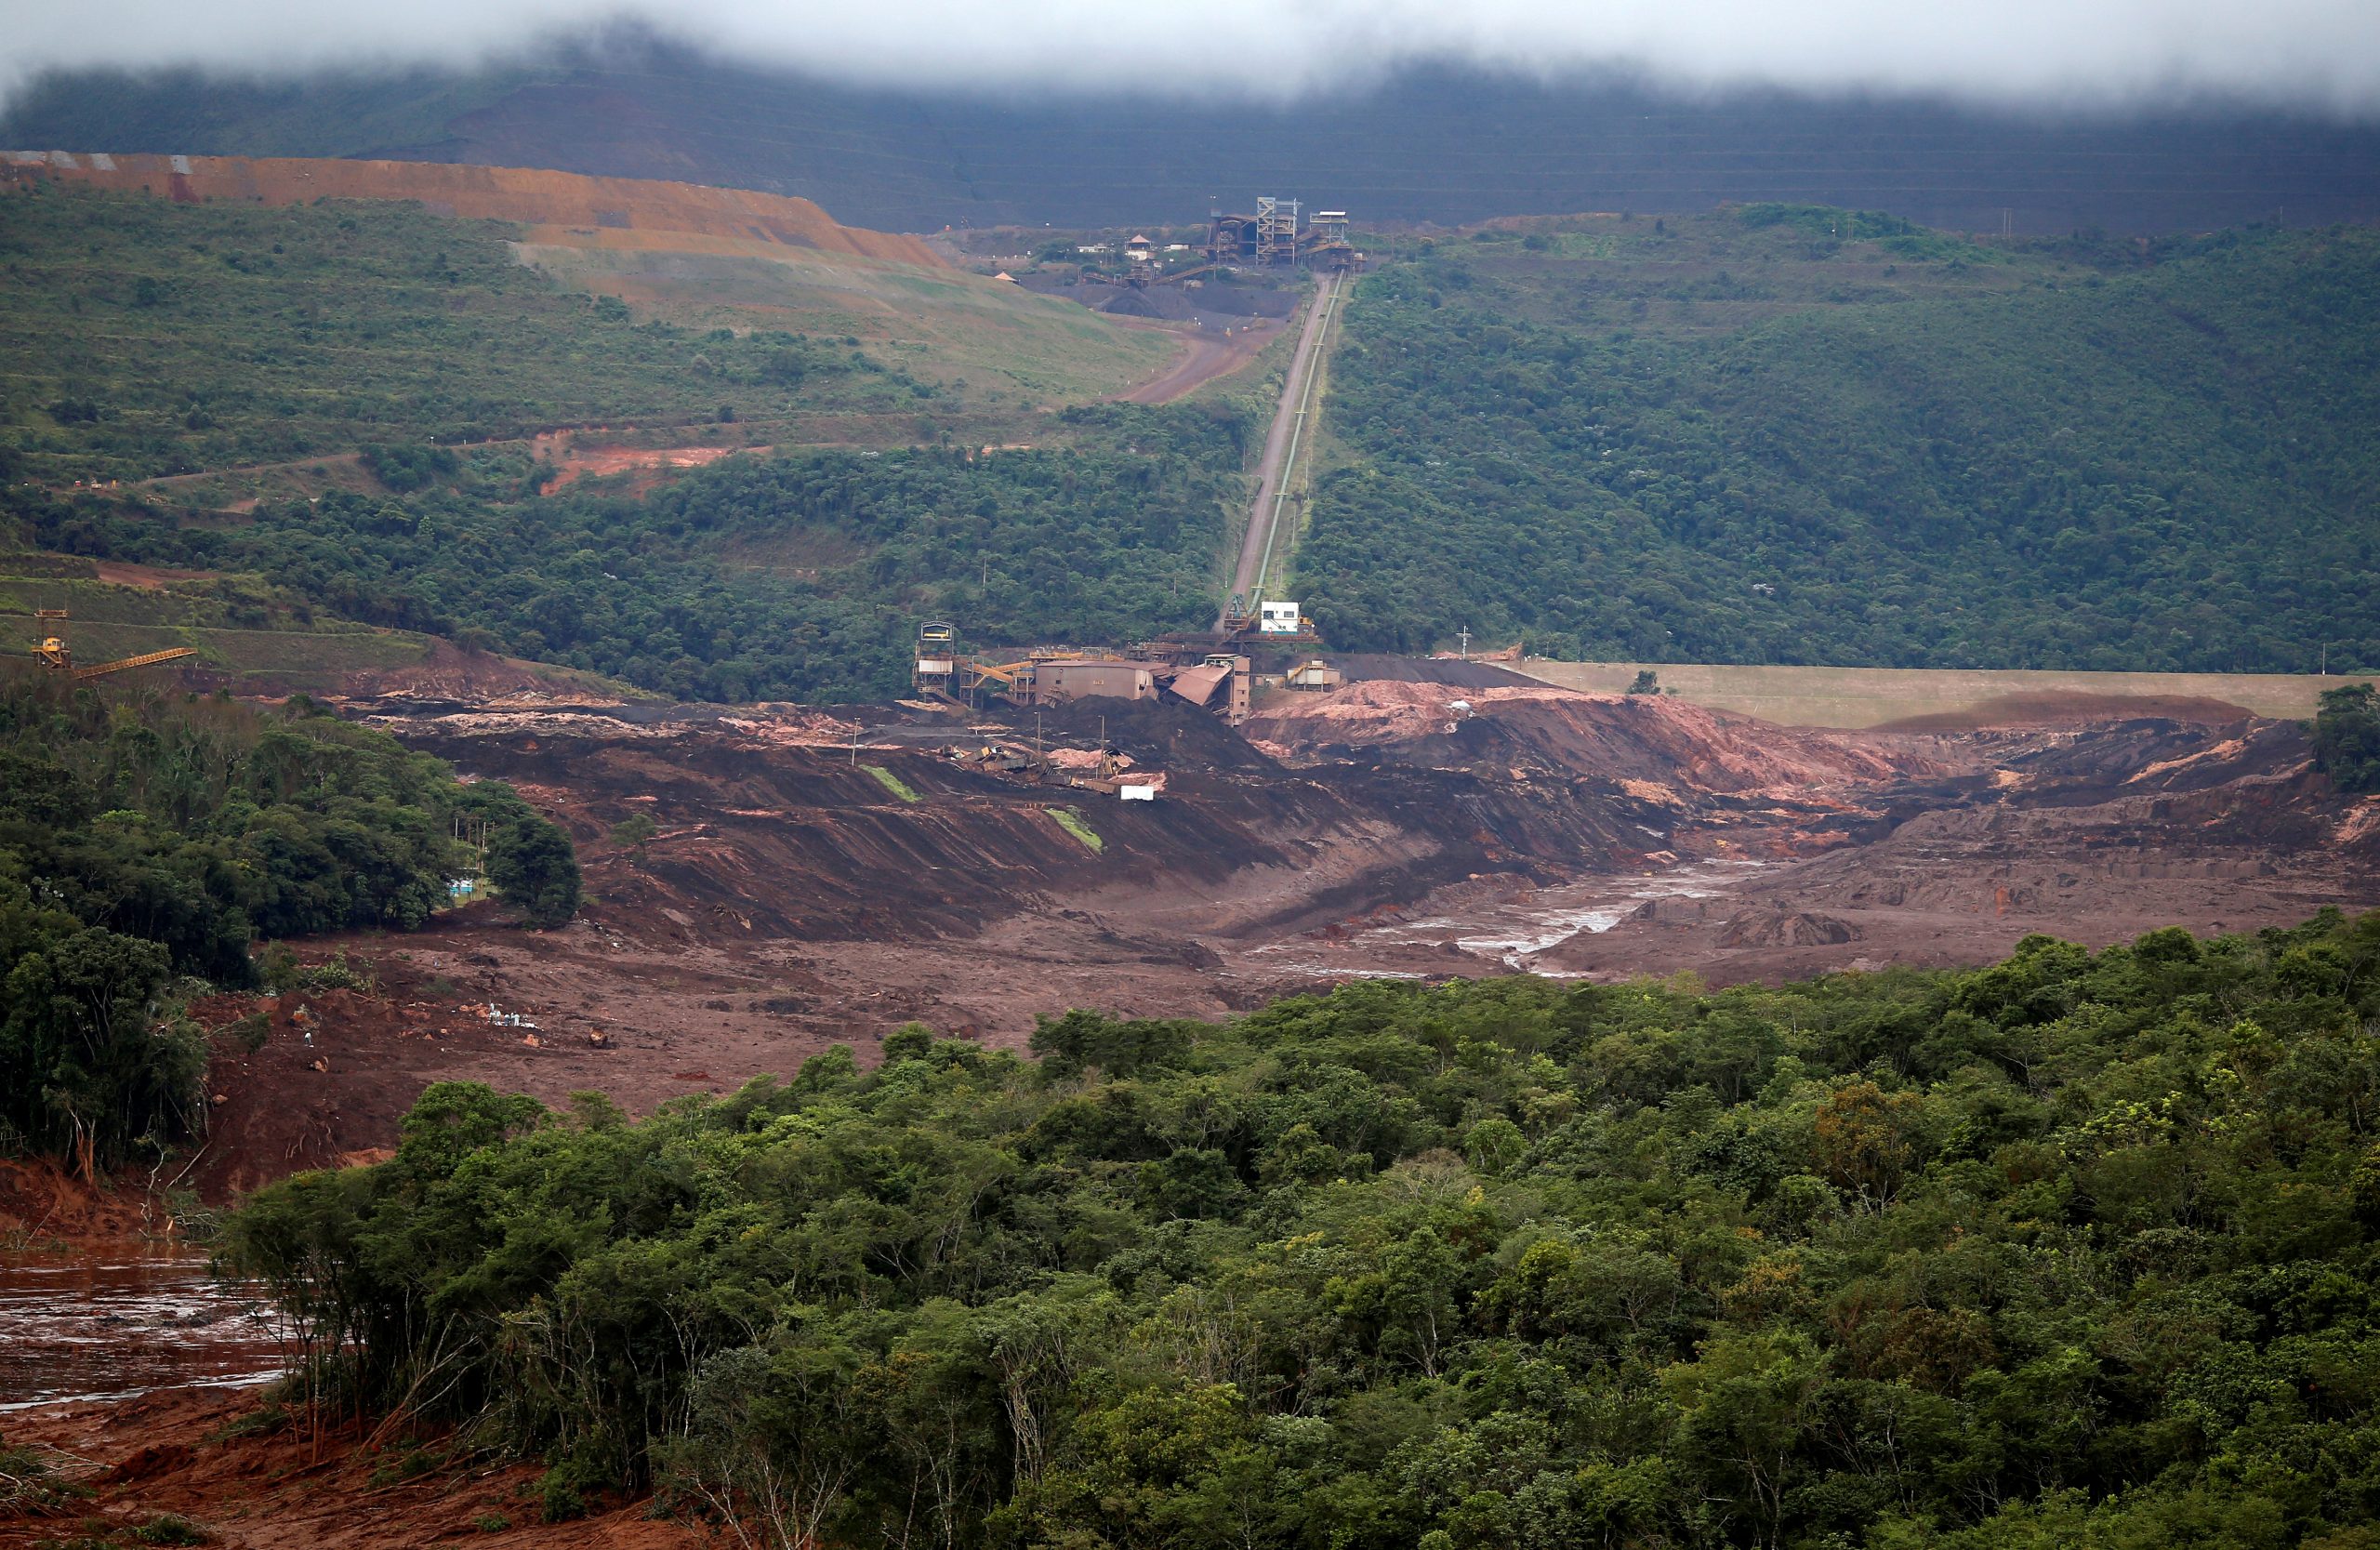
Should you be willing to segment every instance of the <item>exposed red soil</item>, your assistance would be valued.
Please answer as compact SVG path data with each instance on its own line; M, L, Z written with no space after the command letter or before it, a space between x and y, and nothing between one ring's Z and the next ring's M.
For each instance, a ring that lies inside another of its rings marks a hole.
M120 191L150 192L183 203L220 200L274 205L308 204L322 198L417 202L436 214L565 229L656 232L772 244L931 268L947 267L919 238L841 226L812 201L742 190L641 179L588 176L541 169L411 162L200 156L54 154L38 162L0 159L0 179L20 181L57 178Z
M110 1182L98 1187L50 1160L39 1159L0 1159L0 1231L32 1242L110 1239L164 1233L171 1229L161 1199L143 1190L139 1182Z
M2294 923L2324 907L2380 907L2380 801L2342 797L2311 767L2305 731L2295 723L2265 722L2224 730L2151 720L2044 734L1973 734L1966 746L1994 761L1984 780L1964 791L1910 792L1865 843L1754 876L1712 899L1667 901L1599 934L1582 933L1542 955L1544 967L1606 975L1692 969L1716 984L1903 963L1951 967L1992 960L2035 932L2101 947L2175 923L2201 933L2244 932ZM1839 923L1849 935L1819 940L1769 924L1778 915Z
M1166 789L1156 803L1013 784L942 758L940 744L981 744L967 718L877 708L574 707L544 690L457 709L414 682L353 709L473 775L507 779L573 832L589 888L581 919L551 933L522 930L491 904L442 915L425 931L299 944L309 961L340 953L376 976L372 993L339 992L275 1003L262 1051L224 1044L208 1142L188 1180L217 1200L284 1171L372 1156L425 1084L476 1080L554 1102L596 1088L638 1112L687 1092L723 1092L843 1041L869 1059L879 1038L908 1020L1015 1048L1041 1017L1081 1004L1125 1014L1216 1017L1349 974L1494 974L1516 966L1604 977L1692 969L1715 983L1896 963L1979 963L2036 930L2101 943L2166 923L2234 930L2298 920L2325 904L2380 905L2380 801L2341 798L2310 768L2302 727L2135 719L2074 729L1887 735L1790 731L1654 696L1601 696L1502 682L1482 668L1475 686L1385 680L1267 706L1249 740L1187 707L1095 701L1041 718L1051 744L1083 750L1104 734ZM609 835L631 813L652 817L659 832L632 849ZM1104 841L1094 853L1051 816L1068 806ZM883 767L924 800L902 801L865 766ZM202 1009L225 1025L258 1002L229 1000ZM1561 939L1587 917L1616 925Z
M537 1465L460 1455L408 1474L452 1445L445 1435L385 1424L369 1433L351 1420L330 1419L311 1425L303 1411L261 1435L230 1436L228 1430L256 1427L266 1402L255 1394L168 1388L127 1402L50 1406L10 1416L7 1440L45 1451L54 1467L91 1490L63 1517L0 1521L0 1546L33 1546L84 1535L134 1530L165 1513L185 1518L229 1550L374 1550L462 1542L510 1550L591 1545L612 1550L695 1550L715 1541L685 1525L649 1519L643 1501L615 1501L577 1521L550 1525L538 1522Z
M1615 783L1649 788L1634 794L1656 802L1692 793L1793 795L1846 784L1866 787L1902 776L1945 775L1950 766L1907 748L1786 728L1658 696L1601 696L1541 685L1466 687L1371 680L1326 694L1281 696L1245 725L1250 741L1286 762L1302 763L1368 752L1430 767L1499 769L1520 780L1533 774L1593 773Z
M540 446L556 471L538 493L549 496L583 478L607 476L636 471L648 472L652 477L630 481L623 494L640 497L657 485L666 472L704 466L734 454L747 451L765 456L772 448L760 447L701 445L664 448L642 448L610 445L580 445L574 438L539 438L540 444L552 440L551 451Z

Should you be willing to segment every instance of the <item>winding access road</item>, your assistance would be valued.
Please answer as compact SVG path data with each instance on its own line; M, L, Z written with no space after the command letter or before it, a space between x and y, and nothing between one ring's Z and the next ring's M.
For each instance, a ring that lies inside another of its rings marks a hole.
M1251 609L1273 563L1282 510L1299 448L1303 441L1323 356L1321 346L1340 300L1343 278L1336 274L1320 277L1290 364L1276 413L1269 431L1259 466L1257 486L1223 610L1219 611L1216 629L1222 629L1230 596L1244 598Z

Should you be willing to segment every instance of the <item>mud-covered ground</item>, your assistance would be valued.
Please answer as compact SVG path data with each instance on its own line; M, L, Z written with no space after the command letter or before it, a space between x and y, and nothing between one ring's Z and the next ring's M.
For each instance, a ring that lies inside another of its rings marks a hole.
M634 1108L780 1072L836 1041L862 1054L907 1020L1013 1048L1067 1007L1208 1019L1352 977L1540 973L1609 977L1693 970L1713 984L1858 968L1986 962L2034 931L2102 944L2164 924L2242 931L2380 903L2380 802L2338 797L2312 768L2302 727L2205 712L1902 734L1793 731L1659 697L1582 696L1469 665L1397 664L1331 696L1276 696L1240 734L1187 707L1110 704L1040 718L1047 748L1091 750L1104 734L1137 772L1165 776L1157 802L1019 783L954 762L946 750L1034 740L1032 715L943 715L914 708L590 707L411 696L350 706L474 776L509 780L574 832L590 894L581 919L550 933L522 929L488 903L453 912L424 932L304 944L305 958L346 957L369 987L278 1000L263 1047L222 1040L211 1084L211 1135L182 1183L218 1200L284 1172L374 1156L427 1082L478 1080L558 1102L594 1088ZM615 841L613 826L642 813L656 831L641 845ZM258 1003L226 997L201 1011L225 1026Z
M1204 1018L1368 974L1425 979L1527 971L1596 978L1691 972L1714 984L1850 969L1989 961L2034 931L2101 945L2166 924L2238 932L2380 903L2380 800L2341 798L2312 767L2303 727L2169 703L1949 729L1846 734L1788 730L1657 697L1584 696L1469 664L1356 664L1378 674L1330 696L1276 696L1240 735L1187 708L1111 705L1042 716L1041 744L1086 756L1103 738L1165 788L1154 803L1002 779L948 752L1035 739L1035 720L916 709L573 705L544 685L482 694L461 674L349 705L475 777L509 779L574 832L590 893L580 919L549 933L522 928L487 902L448 913L425 932L304 943L308 961L343 959L361 987L199 1003L218 1038L203 1146L167 1176L102 1192L38 1164L0 1167L0 1225L36 1259L0 1275L81 1276L89 1306L51 1309L61 1351L99 1320L145 1318L174 1332L194 1317L169 1247L194 1194L218 1203L288 1171L379 1158L426 1084L472 1079L556 1102L596 1089L634 1109L785 1071L835 1041L871 1058L879 1037L909 1019L1009 1047L1067 1006ZM451 1438L271 1411L256 1389L183 1389L9 1412L9 1443L34 1446L94 1490L63 1519L0 1524L0 1546L181 1515L228 1543L320 1546L475 1542L681 1546L697 1537L625 1503L559 1529L536 1524L533 1469L447 1451ZM121 1362L45 1381L40 1394L119 1392ZM240 1382L255 1352L229 1337L200 1382ZM642 813L653 837L624 844L613 827ZM148 1258L120 1264L99 1250L139 1239ZM256 1009L271 1014L261 1042L231 1029Z
M592 1546L606 1550L691 1550L726 1539L648 1516L649 1502L596 1501L586 1517L555 1525L540 1521L539 1465L477 1455L445 1432L396 1421L367 1426L339 1413L280 1407L253 1392L178 1388L110 1403L59 1405L10 1415L8 1445L33 1451L58 1476L88 1491L50 1512L0 1521L0 1547L106 1543L217 1543L250 1550L358 1550L460 1543L497 1547ZM184 1528L157 1529L160 1518L179 1519Z

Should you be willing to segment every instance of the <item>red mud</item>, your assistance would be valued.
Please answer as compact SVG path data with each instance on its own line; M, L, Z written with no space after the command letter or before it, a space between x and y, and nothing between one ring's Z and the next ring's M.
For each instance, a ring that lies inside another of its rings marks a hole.
M1261 748L1186 708L1108 702L1045 714L1049 740L1080 749L1102 731L1168 789L1154 804L1007 784L935 753L982 718L774 708L486 706L443 713L384 697L381 723L472 774L507 778L573 831L590 894L583 917L557 932L524 931L486 903L441 916L427 931L299 944L309 962L338 953L373 977L367 990L202 1001L197 1013L218 1029L205 1144L179 1181L218 1202L286 1171L377 1158L428 1082L477 1080L554 1102L593 1088L639 1111L694 1091L723 1092L842 1041L872 1059L876 1040L906 1020L1014 1047L1040 1015L1082 1004L1130 1014L1211 1017L1359 974L1435 979L1530 969L1596 978L1690 970L1714 985L1848 969L1984 962L2036 930L2099 945L2164 924L2232 931L2296 921L2324 905L2380 906L2380 799L2342 798L2311 768L2302 726L2124 716L2076 727L1936 734L1795 733L1664 700L1392 681L1266 707ZM261 1400L169 1389L113 1405L56 1405L8 1416L8 1441L46 1447L96 1492L73 1512L124 1529L171 1511L231 1544L322 1550L456 1542L672 1550L703 1542L628 1503L560 1529L535 1524L534 1468L462 1456L406 1480L390 1467L416 1439L340 1423L226 1437ZM0 1169L0 1225L88 1239L160 1231L156 1198L97 1193L50 1169ZM59 1539L72 1520L0 1524L0 1547ZM607 837L630 812L652 815L660 833L633 850ZM253 1009L269 1013L270 1033L253 1053L229 1028ZM1067 806L1105 842L1094 854L1050 815ZM884 767L924 800L900 801L865 766Z
M429 1081L477 1080L554 1102L596 1088L636 1111L693 1090L724 1092L843 1041L869 1059L879 1038L909 1019L1012 1048L1065 1007L1213 1018L1352 974L1493 974L1515 966L1602 977L1691 969L1715 983L1888 964L1988 961L2035 930L2101 943L2164 923L2236 930L2298 920L2324 905L2380 905L2380 801L2338 797L2310 766L2304 729L2284 722L2214 727L2156 717L2078 728L1917 735L1789 731L1660 698L1585 696L1541 686L1367 682L1330 696L1283 696L1251 724L1258 745L1186 707L1095 703L1042 717L1051 744L1082 750L1105 735L1166 789L1155 803L1011 783L939 756L981 719L872 708L572 707L551 696L452 709L414 686L377 702L380 724L474 775L508 779L574 834L589 895L582 918L555 932L524 931L491 904L442 915L425 931L298 944L309 961L340 953L376 976L371 993L345 991L275 1003L263 1049L221 1044L208 1139L187 1181L218 1200L284 1171L370 1157ZM641 847L615 844L612 826L640 812L659 827ZM1069 807L1104 842L1094 853L1050 814ZM201 1009L224 1025L259 1002L226 1000ZM880 766L923 800L905 802L869 773Z
M216 1543L245 1550L370 1550L462 1542L509 1550L589 1546L607 1550L693 1550L714 1542L686 1526L646 1518L644 1502L605 1502L589 1517L556 1526L538 1522L537 1464L499 1462L456 1451L446 1435L390 1424L368 1436L353 1421L325 1415L313 1424L300 1409L275 1426L258 1395L173 1389L111 1404L59 1405L11 1415L7 1441L41 1450L51 1465L92 1492L59 1516L0 1522L0 1546L32 1546L134 1530L166 1513L187 1519Z
M1289 762L1302 763L1374 750L1400 762L1439 768L1500 768L1517 780L1534 774L1593 773L1619 783L1646 783L1666 792L1792 795L1841 785L1871 785L1900 776L1944 775L1949 766L1903 748L1781 727L1662 696L1593 695L1544 685L1464 687L1374 680L1319 696L1284 695L1244 727L1255 746Z

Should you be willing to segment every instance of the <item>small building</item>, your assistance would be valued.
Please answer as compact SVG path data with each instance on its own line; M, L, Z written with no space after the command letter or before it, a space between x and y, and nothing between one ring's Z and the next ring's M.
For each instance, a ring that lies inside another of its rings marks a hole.
M1090 698L1144 700L1157 698L1158 688L1155 672L1150 664L1110 658L1062 658L1035 662L1032 672L1032 698L1036 703L1057 704Z
M1154 260L1155 248L1150 239L1144 235L1135 235L1124 245L1124 255L1129 261L1146 263Z
M1329 690L1338 688L1344 682L1342 670L1316 658L1291 669L1284 677L1285 686L1297 690Z
M1299 604L1293 602L1263 601L1259 605L1259 635L1296 635L1301 631Z

